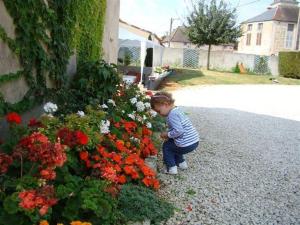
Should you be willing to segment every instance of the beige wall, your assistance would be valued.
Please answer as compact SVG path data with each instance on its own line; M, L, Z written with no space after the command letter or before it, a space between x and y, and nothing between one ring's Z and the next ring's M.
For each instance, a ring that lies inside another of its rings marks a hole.
M198 49L197 45L191 43L187 43L185 46L184 43L180 42L170 42L170 48L188 48L195 49L208 50L208 46L206 45L200 46ZM212 46L211 50L214 51L218 51L222 50L229 51L233 51L233 47L229 47L229 46L224 47L223 45L218 45L220 46ZM163 44L167 47L168 45L167 41L166 43Z
M0 38L0 76L10 73L14 73L18 71L18 70L22 70L18 57L10 50L6 43L4 43ZM26 92L28 91L28 87L23 77L19 79L8 83L0 84L0 92L3 96L5 100L9 102L14 103L21 100ZM3 0L0 0L0 24L4 29L9 37L13 39L15 38L14 27L13 21L6 9L4 5Z
M276 55L279 51L286 51L295 50L296 48L297 34L296 29L297 31L297 24L293 23L277 22L275 22L275 35L276 33L274 40L274 47L273 51ZM289 24L294 24L294 28L293 43L292 48L286 48L285 44L286 40L288 25Z
M103 58L106 62L113 63L117 63L118 49L118 34L119 20L120 4L120 0L108 0L106 1L107 7L106 5L105 25L104 30L102 47L103 49Z
M269 55L273 54L273 41L272 43L274 32L274 22L272 21L265 21L267 22L263 22L263 27L262 34L261 45L256 45L257 33L258 22L254 23L251 23L253 27L252 26L251 37L251 41L250 45L246 45L246 40L247 30L248 24L243 24L242 27L243 36L240 39L238 47L238 52L241 53L249 54L264 55Z
M120 0L108 0L107 3L107 8L105 20L105 24L103 38L103 58L108 62L113 63L117 62L118 34L119 18ZM20 101L28 90L29 89L23 77L18 79L14 81L5 83L0 86L0 92L3 96L6 101L13 103ZM0 76L6 74L10 73L14 73L22 69L17 56L13 53L11 51L7 45L0 40ZM3 0L0 0L0 24L5 30L8 36L15 39L15 34L14 32L15 28L12 19L8 13L4 5ZM74 55L70 58L67 70L67 74L71 75L76 72L76 58ZM49 81L47 78L47 84L51 86Z
M254 25L253 26L251 34L251 44L246 46L246 42L247 28L248 24L242 24L243 35L240 39L238 47L238 52L247 54L266 55L277 55L280 51L284 51L295 50L296 46L297 36L296 28L297 30L297 24L293 23L294 27L293 46L289 49L285 48L285 44L286 40L288 23L284 22L272 21L266 21L268 22L263 22L262 41L261 45L256 45L256 41L257 29L258 23L250 23Z

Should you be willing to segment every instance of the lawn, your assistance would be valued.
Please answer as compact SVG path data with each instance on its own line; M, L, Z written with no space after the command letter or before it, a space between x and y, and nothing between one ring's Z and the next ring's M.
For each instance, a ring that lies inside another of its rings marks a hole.
M300 80L281 77L275 77L279 83L275 83L269 79L274 77L267 75L257 75L239 74L227 72L222 72L194 69L175 69L174 73L166 78L162 84L160 88L166 90L170 90L179 88L187 86L200 85L204 85L227 84L272 84L276 85L280 84L293 85L300 85Z

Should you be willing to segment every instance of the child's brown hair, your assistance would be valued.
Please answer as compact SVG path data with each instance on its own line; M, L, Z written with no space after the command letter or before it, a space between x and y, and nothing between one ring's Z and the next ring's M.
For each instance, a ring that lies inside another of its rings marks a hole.
M152 108L154 108L155 105L159 105L166 104L164 103L171 105L172 103L173 105L175 101L172 97L172 94L171 94L167 92L157 92L156 94L152 96L150 101L151 107Z

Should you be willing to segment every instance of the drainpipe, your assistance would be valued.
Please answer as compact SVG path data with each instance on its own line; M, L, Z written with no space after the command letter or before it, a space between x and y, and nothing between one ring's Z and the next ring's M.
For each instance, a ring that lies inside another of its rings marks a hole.
M297 29L296 44L296 49L294 50L300 50L300 42L299 44L300 40L299 41L300 37L300 6L299 8L299 12L298 16Z

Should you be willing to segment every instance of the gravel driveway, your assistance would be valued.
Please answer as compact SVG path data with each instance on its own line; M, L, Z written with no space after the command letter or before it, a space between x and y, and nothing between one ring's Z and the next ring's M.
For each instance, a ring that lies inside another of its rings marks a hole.
M200 132L201 138L201 146L194 152L186 156L190 167L187 171L180 171L179 175L175 176L159 174L162 184L161 194L174 203L177 209L175 215L166 224L171 225L180 224L215 225L256 224L267 225L276 224L281 225L300 224L300 98L300 86L294 86L258 85L226 86L219 86L195 87L177 91L173 93L176 100L176 104L182 106Z

